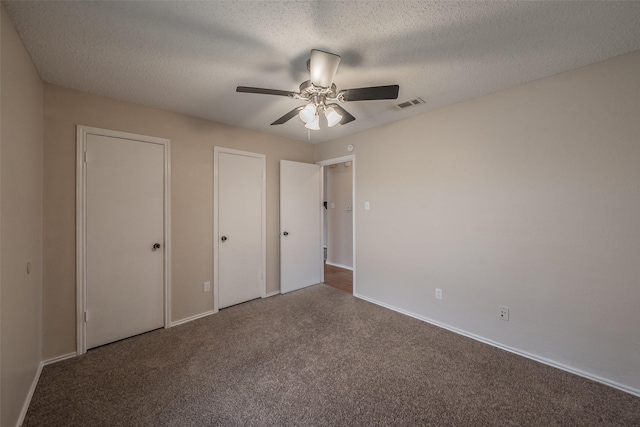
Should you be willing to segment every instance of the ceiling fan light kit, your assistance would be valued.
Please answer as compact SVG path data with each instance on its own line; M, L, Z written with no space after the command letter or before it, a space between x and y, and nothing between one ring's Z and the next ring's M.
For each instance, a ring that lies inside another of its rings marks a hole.
M299 111L299 118L306 124L306 128L314 130L319 130L319 118L320 110L322 110L327 120L328 126L332 127L339 123L342 119L342 116L333 107L324 105L317 105L312 102Z
M284 96L294 99L306 100L308 104L297 107L275 121L270 125L279 125L287 122L297 114L307 129L319 130L320 113L324 114L329 128L339 124L344 125L356 119L336 102L342 103L356 101L391 99L398 99L399 85L392 85L351 89L338 91L333 81L340 61L340 56L315 49L311 51L308 67L310 74L310 80L304 82L300 85L299 92L291 92L280 90L240 86L236 88L236 92Z

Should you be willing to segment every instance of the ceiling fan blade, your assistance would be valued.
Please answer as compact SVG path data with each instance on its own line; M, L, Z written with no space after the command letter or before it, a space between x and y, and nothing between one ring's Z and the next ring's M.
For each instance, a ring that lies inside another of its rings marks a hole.
M328 106L333 107L342 117L341 121L339 123L342 125L346 124L355 120L357 119L339 105L334 103L330 104L328 104Z
M310 75L310 81L316 86L324 88L328 88L332 85L340 60L340 56L319 50L313 49L311 51L309 67Z
M294 92L286 91L271 89L258 88L252 87L239 86L236 88L236 92L247 93L265 94L270 95L286 96L288 97L296 94Z
M364 88L348 89L340 91L338 95L342 100L347 101L381 100L384 99L397 99L399 90L399 85L388 85L386 86L366 87Z
M292 110L281 117L272 123L270 124L273 125L278 125L283 124L290 120L292 118L296 116L302 109L306 107L306 105L302 105L302 106L297 107Z

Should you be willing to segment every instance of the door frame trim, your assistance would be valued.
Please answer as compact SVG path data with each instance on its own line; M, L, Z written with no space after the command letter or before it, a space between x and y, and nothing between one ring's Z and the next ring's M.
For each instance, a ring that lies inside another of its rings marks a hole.
M218 249L219 233L219 226L218 222L219 218L219 193L218 189L219 181L219 167L218 162L220 154L224 153L251 157L260 159L262 164L261 215L262 240L261 245L261 298L267 298L266 287L266 155L252 152L237 150L218 146L214 146L213 206L213 234L212 238L213 250L213 313L219 312L219 253Z
M356 209L357 206L356 201L356 158L355 154L339 157L316 162L320 166L324 167L335 164L347 162L352 162L352 211L351 209L352 217L352 275L353 295L357 295L356 280ZM323 215L320 221L324 221L324 216L326 212L323 208ZM324 282L324 270L323 268L322 277ZM324 186L324 179L322 179L323 183ZM324 222L320 225L323 226Z
M164 149L164 225L163 229L164 235L164 281L163 285L164 295L164 328L171 328L171 179L170 140L168 139L80 125L77 125L76 142L76 347L77 356L86 353L86 323L83 318L86 310L86 212L86 169L85 164L86 140L88 135L95 135L125 139L162 145Z

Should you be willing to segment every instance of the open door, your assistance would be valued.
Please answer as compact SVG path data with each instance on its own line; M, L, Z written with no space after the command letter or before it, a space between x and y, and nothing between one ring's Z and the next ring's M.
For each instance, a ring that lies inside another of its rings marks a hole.
M286 293L322 282L323 268L321 209L322 205L322 177L320 165L281 160L280 165L280 293Z

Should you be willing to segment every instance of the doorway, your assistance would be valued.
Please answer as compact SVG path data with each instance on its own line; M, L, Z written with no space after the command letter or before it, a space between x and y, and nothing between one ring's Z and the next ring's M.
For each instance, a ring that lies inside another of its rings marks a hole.
M163 327L170 327L170 201L169 140L140 135L82 126L77 127L77 354L83 354L88 349Z
M355 198L355 155L342 157L319 162L317 163L323 167L323 192L324 208L323 229L324 265L324 283L328 285L352 294L356 294L355 281Z

